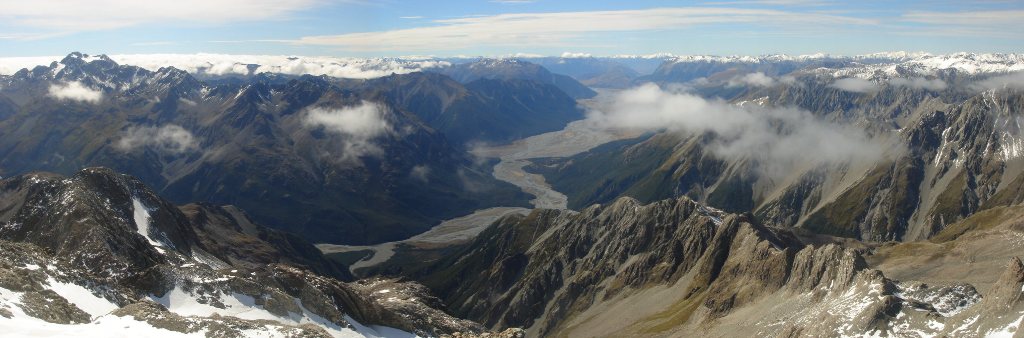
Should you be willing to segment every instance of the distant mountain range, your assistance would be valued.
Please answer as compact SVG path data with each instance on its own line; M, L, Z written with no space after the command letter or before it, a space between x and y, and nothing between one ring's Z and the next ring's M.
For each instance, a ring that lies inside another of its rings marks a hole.
M199 58L177 60L187 69L125 65L109 57L73 53L60 61L0 76L0 265L0 319L66 334L71 326L90 333L114 328L141 333L153 328L185 334L219 332L229 335L522 337L527 336L771 337L836 336L1018 336L1024 312L1024 205L1024 59L1018 54L883 53L857 56L593 56L569 54L560 57L355 59L262 57L197 64ZM557 210L496 208L530 206L518 186L551 200ZM337 252L324 256L311 243L329 243ZM413 237L448 219L419 242Z
M735 107L752 106L773 109L796 108L810 113L813 119L861 129L876 138L895 138L906 151L876 163L832 166L815 164L814 154L786 165L794 168L782 176L765 174L765 160L754 154L724 159L711 149L717 141L714 133L659 132L644 138L609 144L570 158L536 161L533 171L544 174L555 189L567 193L571 208L584 208L593 203L606 203L623 194L646 202L684 195L732 212L750 211L765 222L776 225L802 227L821 233L870 240L923 240L980 210L1016 203L1022 199L1019 182L1021 132L1017 122L1021 116L1024 83L1012 72L1022 67L1016 55L985 55L959 54L946 56L879 56L856 58L792 57L738 58L683 58L665 63L654 75L638 79L687 86L692 94L719 99ZM878 61L900 59L896 64Z
M322 77L263 74L245 78L204 82L183 71L168 67L154 71L117 64L110 59L75 53L58 62L0 78L0 131L0 173L5 176L41 169L70 175L85 166L102 165L135 175L176 202L205 201L242 206L262 223L292 231L319 242L366 243L402 239L423 231L440 221L494 205L525 205L525 195L510 185L490 177L490 168L464 151L463 141L498 142L560 128L568 121L582 117L573 100L551 85L523 80L480 80L465 86L441 76L411 74L355 83ZM444 105L452 97L453 106Z

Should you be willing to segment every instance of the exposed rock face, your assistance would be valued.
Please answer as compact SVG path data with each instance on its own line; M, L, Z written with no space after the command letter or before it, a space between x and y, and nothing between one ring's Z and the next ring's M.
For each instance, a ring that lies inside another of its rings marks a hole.
M253 224L240 209L202 204L179 208L160 198L135 178L100 168L88 168L69 178L47 174L30 174L0 180L0 314L14 320L38 320L42 323L104 325L122 316L158 328L184 333L206 332L208 336L245 337L247 333L260 331L305 337L326 337L344 333L386 335L372 330L389 330L429 336L458 332L481 333L483 328L473 322L456 319L433 307L441 303L421 286L411 283L384 283L403 296L399 305L376 296L375 283L347 283L336 278L351 278L346 269L327 260L308 243L293 236ZM371 328L362 325L380 325L384 328Z
M650 137L605 146L568 158L542 161L531 169L544 175L553 188L569 196L569 208L580 209L595 203L607 203L620 196L629 196L647 202L684 195L729 212L752 212L761 222L777 226L805 228L820 233L872 241L921 241L978 211L1022 201L1024 178L1019 177L1024 160L1021 128L1016 124L1022 113L1024 93L1018 89L971 90L970 81L984 76L942 72L935 78L949 84L949 90L935 91L902 87L879 80L876 92L852 93L829 86L837 77L815 73L813 68L794 70L777 64L794 77L795 84L736 89L720 84L694 89L704 96L722 97L738 105L757 104L772 107L796 107L810 112L818 119L856 127L879 139L893 140L904 147L876 163L795 163L783 178L770 175L760 168L765 160L755 156L725 158L712 151L716 135L663 132Z
M593 206L580 212L537 210L527 216L508 216L495 223L471 244L441 259L434 266L409 273L439 293L454 313L482 322L488 328L525 327L530 335L607 336L641 335L646 336L815 336L841 334L937 334L961 322L968 310L985 308L989 297L999 297L1018 307L1019 287L1013 291L994 291L982 299L970 285L932 286L902 283L888 279L880 271L869 269L860 251L835 244L806 245L792 231L760 225L746 215L730 215L684 198L644 204L624 197L611 204ZM992 322L1003 326L1017 319L1005 316ZM965 321L966 327L984 329Z

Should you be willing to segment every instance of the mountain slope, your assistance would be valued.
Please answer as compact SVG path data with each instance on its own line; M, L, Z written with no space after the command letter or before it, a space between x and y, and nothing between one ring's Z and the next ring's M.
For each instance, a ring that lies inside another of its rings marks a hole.
M748 336L891 335L982 334L1006 327L1024 317L1019 263L1012 262L1003 277L988 276L1001 285L983 298L972 288L926 286L887 279L880 271L869 269L857 248L805 238L788 230L760 225L747 216L726 214L686 199L665 200L643 205L625 197L607 205L589 207L580 212L537 210L527 216L510 216L498 221L470 244L438 260L433 266L406 271L439 293L455 313L467 315L492 328L525 326L528 333L544 336ZM1006 310L1002 316L975 315ZM959 309L948 308L945 302L963 304Z
M399 109L410 112L440 132L457 145L475 142L505 143L529 136L562 129L569 122L584 118L583 113L574 100L552 85L533 81L513 79L502 80L494 79L478 79L463 85L445 76L432 73L413 73L402 75L394 75L364 82L355 88L367 96L391 103Z
M313 249L311 244L249 222L237 208L190 205L179 209L160 197L136 179L101 168L88 168L70 177L34 173L0 180L0 244L3 248L0 267L0 316L0 326L25 334L68 334L75 331L100 329L166 335L175 333L224 336L271 335L298 335L314 337L380 335L390 336L433 335L456 332L480 332L475 323L455 319L429 306L436 302L417 285L384 280L346 283L313 271L351 278L344 267L337 267ZM372 296L384 288L393 291L390 301Z
M437 71L452 78L461 83L470 83L480 79L519 80L526 80L553 85L574 99L582 99L594 97L597 93L569 76L553 73L541 66L530 62L516 59L481 59L471 62L456 63L446 67L436 68Z
M410 113L390 107L386 102L372 102L319 77L282 78L270 75L256 76L247 82L209 85L171 67L152 72L136 67L118 65L106 58L72 54L59 63L17 73L0 92L16 104L16 112L0 121L0 134L7 135L0 142L0 176L39 170L70 174L85 166L106 166L137 176L177 203L200 201L236 205L248 211L260 223L287 230L317 241L339 243L370 243L406 238L426 230L439 221L493 205L525 204L525 195L513 186L493 179L470 155L448 143L447 139ZM70 88L92 97L58 96Z
M647 139L599 148L569 158L540 160L530 170L544 174L549 184L569 197L571 209L606 202L624 194L646 202L684 195L729 211L750 212L768 224L803 227L821 233L870 240L922 240L979 210L1020 201L1017 177L1022 163L1018 153L1020 134L1016 121L1020 115L1021 90L1012 88L977 91L970 85L987 77L957 77L953 75L937 78L951 87L940 91L906 86L880 79L874 91L864 93L850 92L833 87L834 77L803 74L787 84L780 81L765 87L751 85L732 88L725 82L694 88L700 94L728 98L733 105L755 104L759 106L805 110L817 120L864 130L866 134L881 140L895 140L903 148L876 162L815 163L817 154L781 164L792 169L774 174L762 169L775 160L756 156L724 157L714 151L719 138L712 133L661 132Z

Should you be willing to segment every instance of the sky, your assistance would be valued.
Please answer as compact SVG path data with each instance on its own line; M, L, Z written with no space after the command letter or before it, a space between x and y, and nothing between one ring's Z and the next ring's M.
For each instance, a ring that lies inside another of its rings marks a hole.
M386 56L496 56L517 54L560 55L566 52L604 55L667 53L680 54L743 55L824 53L846 55L891 51L1020 53L1024 44L1024 1L879 1L765 0L673 1L657 0L609 1L589 0L453 0L449 1L395 0L33 0L0 0L0 57L58 55L76 51L94 54L212 53L235 54L369 57Z

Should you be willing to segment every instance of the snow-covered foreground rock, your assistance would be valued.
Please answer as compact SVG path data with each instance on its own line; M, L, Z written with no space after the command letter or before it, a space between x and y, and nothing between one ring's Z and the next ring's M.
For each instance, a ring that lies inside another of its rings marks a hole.
M91 167L69 178L44 174L32 174L0 180L0 330L3 336L168 337L410 337L483 332L478 324L449 316L438 309L441 303L418 284L386 280L342 282L351 278L346 269L324 259L314 247L291 236L252 224L239 209L199 204L179 208L159 198L134 178Z

